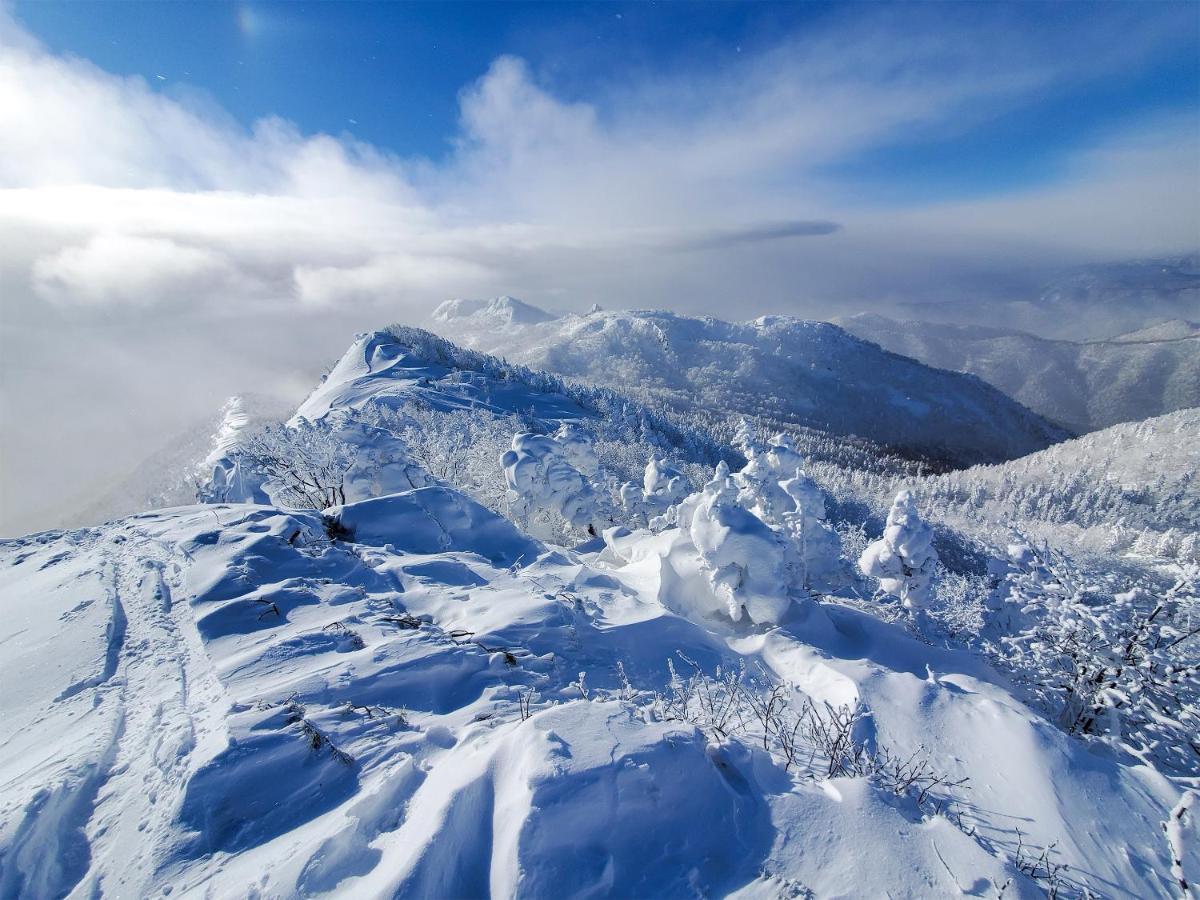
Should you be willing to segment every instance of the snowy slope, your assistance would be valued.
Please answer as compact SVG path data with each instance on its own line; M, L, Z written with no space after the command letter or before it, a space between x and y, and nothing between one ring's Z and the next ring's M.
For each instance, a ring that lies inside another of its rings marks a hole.
M1005 485L1040 486L1051 499L1039 509L1044 518L1079 524L1123 523L1130 527L1149 527L1155 530L1177 529L1200 533L1200 408L1192 408L1133 423L1125 423L1063 443L1036 454L1001 465L975 468L962 473L964 479L1000 494ZM1094 510L1078 502L1077 486L1083 485L1102 496ZM930 479L933 483L954 481L953 475Z
M493 414L507 414L527 410L538 418L557 421L587 418L590 414L581 405L554 388L550 379L534 387L522 380L505 378L487 370L500 361L480 359L474 370L464 370L451 356L458 348L438 346L432 342L418 343L427 337L416 331L410 333L414 340L402 341L387 330L360 335L319 386L299 407L296 416L311 420L319 419L334 408L357 409L368 403L401 404L416 398L437 409L474 408Z
M1002 544L1011 528L1059 547L1072 546L1112 562L1126 553L1200 563L1200 409L1193 408L1097 431L1013 461L923 477L884 476L815 464L811 468L819 483L844 505L882 509L901 487L913 488L931 516L950 527L969 532L993 544Z
M782 423L810 426L837 434L851 434L907 451L957 463L996 462L1039 450L1065 437L1066 433L975 378L938 370L882 350L831 325L783 317L765 317L744 324L685 317L660 311L595 312L495 330L495 300L484 311L468 312L452 301L433 312L431 327L451 340L534 367L643 396L664 398L680 408L696 407L763 416Z
M1200 325L1177 319L1107 340L1078 343L1043 339L1025 333L973 326L895 320L872 314L861 314L836 320L837 324L861 338L935 367L974 374L1046 417L1083 432L1200 405Z
M778 583L779 626L732 620L678 525L657 532L619 527L577 549L548 545L438 480L408 490L382 466L348 503L318 512L239 502L158 510L90 529L0 541L0 664L0 897L291 896L417 897L876 896L1042 896L1048 879L1033 861L1051 843L1062 894L1130 898L1174 896L1161 824L1180 800L1181 784L1128 756L1070 737L1019 698L1008 679L969 651L938 646L852 607L850 594L817 600ZM495 417L502 422L589 422L628 409L599 405L600 395L460 351L412 329L363 334L301 407L295 420L344 420L349 412L418 402L433 415ZM898 760L916 760L940 776L924 795L878 776L830 776L820 747L803 735L790 764L771 735L755 731L753 706L708 701L725 677L744 668L745 696L767 697L772 687L795 708L862 708L852 740ZM373 462L406 446L367 428L354 433ZM1191 848L1195 832L1189 819L1181 832ZM1159 464L1149 450L1136 471ZM709 678L692 681L692 660Z
M102 528L5 542L0 549L5 645L0 661L8 725L0 750L0 892L5 896L151 896L167 890L218 896L650 896L702 894L926 897L968 891L1036 897L1037 887L1013 867L1019 822L1026 847L1059 841L1056 859L1071 864L1070 880L1109 897L1170 896L1160 824L1179 792L1151 770L1090 752L1013 699L997 676L966 653L936 649L846 607L816 607L789 625L767 630L684 616L664 606L658 579L595 558L539 549L497 517L487 529L456 527L470 501L436 489L352 505L340 513L359 527L358 544L329 543L318 516L252 506L193 507L147 514ZM863 702L871 711L873 739L907 755L924 745L951 777L970 777L969 787L944 790L954 820L858 778L813 779L804 766L788 771L749 742L709 743L691 723L656 719L645 691L668 689L667 658L677 649L706 667L743 661L821 703ZM622 689L618 661L632 686Z

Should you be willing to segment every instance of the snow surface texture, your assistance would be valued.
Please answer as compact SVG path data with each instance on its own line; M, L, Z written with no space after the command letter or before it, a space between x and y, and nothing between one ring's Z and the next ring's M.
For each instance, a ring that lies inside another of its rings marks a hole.
M720 465L704 489L681 498L669 465L655 461L642 486L670 512L656 530L618 527L576 550L544 544L437 479L405 489L411 468L386 430L356 422L352 445L376 460L374 477L346 480L347 501L319 513L237 501L149 512L101 527L0 542L0 706L0 896L430 897L723 896L1042 896L1047 879L1031 859L1066 865L1061 892L1123 898L1177 896L1177 872L1196 878L1195 825L1179 785L1148 766L1071 738L1016 697L1008 680L970 651L932 645L828 595L820 603L809 594L789 542L766 519L811 533L825 518L786 439L756 449L739 474ZM446 367L378 332L362 336L293 422L345 424L348 410L418 398L434 410L511 415L530 406L559 425L555 453L580 474L592 465L572 425L593 415L565 394ZM862 710L848 738L898 759L929 760L939 778L924 794L863 771L832 774L818 744L804 737L790 760L770 733L754 734L754 707L720 701L729 680L776 691L795 709Z
M932 366L976 375L1040 414L1078 431L1087 431L1200 405L1200 325L1179 319L1105 340L1082 343L1049 340L1020 332L974 326L936 324L913 321L899 321L872 314L863 314L836 320L839 325L859 337Z
M339 513L364 541L331 545L319 517L254 506L195 507L149 514L90 531L39 536L3 545L4 637L21 636L1 660L8 728L0 761L0 882L5 896L151 896L165 888L227 896L351 895L356 896L640 896L702 893L930 896L1011 883L1010 896L1037 896L1035 885L985 847L1015 850L1014 820L1030 846L1056 842L1074 877L1106 897L1169 896L1167 846L1160 829L1179 793L1151 770L1093 755L1011 698L995 675L966 653L935 649L845 607L816 607L794 624L773 630L671 611L643 572L560 551L545 552L525 568L505 568L518 540L497 520L497 545L462 546L479 531L454 528L463 501L446 493L418 504L402 496L350 505ZM910 753L924 744L955 776L972 776L962 813L987 842L860 779L808 780L742 743L711 744L689 723L657 720L621 691L615 662L638 689L666 689L666 657L676 648L709 667L747 661L819 702L866 704L877 739ZM405 534L426 534L433 519L450 536L436 552ZM520 712L524 693L534 692L528 721Z
M1067 436L1065 432L976 378L930 368L856 338L836 326L786 317L764 317L744 324L685 317L662 311L596 312L517 324L534 316L513 314L501 329L496 324L500 309L514 302L501 297L478 308L451 301L433 312L430 327L456 342L527 365L642 396L661 397L681 408L697 407L761 416L780 423L809 426L840 434L856 435L882 444L961 464L1001 461L1039 450Z

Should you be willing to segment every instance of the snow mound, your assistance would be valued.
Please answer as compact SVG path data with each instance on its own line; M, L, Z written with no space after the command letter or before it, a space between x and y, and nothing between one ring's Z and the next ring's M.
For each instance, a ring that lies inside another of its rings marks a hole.
M540 553L538 544L523 535L508 521L458 492L442 486L434 486L403 493L379 497L328 509L325 514L336 521L353 536L354 542L378 546L391 545L399 551L421 554L434 554L449 550L473 552L498 565L506 566L532 562Z

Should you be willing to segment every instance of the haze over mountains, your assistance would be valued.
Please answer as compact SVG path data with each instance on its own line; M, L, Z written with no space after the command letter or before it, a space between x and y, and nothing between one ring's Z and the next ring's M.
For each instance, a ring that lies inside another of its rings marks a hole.
M1200 321L1200 251L1176 256L1112 261L1079 267L1050 276L1038 289L1017 288L1006 298L1000 289L986 302L974 302L969 293L947 302L903 302L896 307L902 314L891 317L938 323L977 325L1005 329L1015 328L1041 337L1075 341L1106 340L1117 334L1137 331L1161 322L1176 319ZM888 311L875 309L887 316Z
M981 326L904 321L866 313L834 320L852 334L935 367L976 375L1035 411L1075 431L1087 431L1200 405L1200 325L1179 318L1104 340L1078 342L1040 338L1024 332Z

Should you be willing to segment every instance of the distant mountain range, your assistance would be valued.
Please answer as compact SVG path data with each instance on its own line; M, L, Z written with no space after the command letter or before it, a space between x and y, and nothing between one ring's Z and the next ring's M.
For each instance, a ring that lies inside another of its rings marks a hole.
M1048 338L1081 341L1108 339L1111 335L1139 330L1154 323L1176 319L1200 321L1200 253L1172 257L1122 261L1083 266L1058 274L1035 291L1013 299L982 302L919 302L902 304L899 309L902 318L932 322L979 325L1008 329L1016 328Z
M1082 342L1043 339L1023 332L985 327L896 320L873 314L862 314L834 320L843 328L890 351L912 357L931 366L977 375L1038 413L1076 431L1090 431L1200 405L1200 324L1178 319L1105 340Z
M667 402L679 409L698 408L758 416L783 424L807 426L836 434L858 436L908 453L957 465L1001 461L1037 451L1069 436L1065 431L975 377L936 369L863 340L834 325L775 315L737 324L712 318L692 318L662 311L605 311L597 308L586 315L554 316L511 297L482 301L451 300L434 310L429 326L452 341L535 368Z

